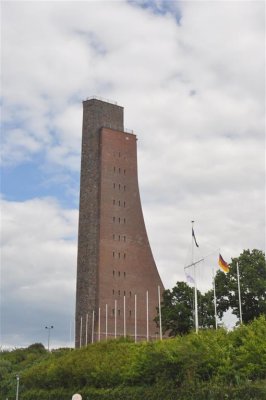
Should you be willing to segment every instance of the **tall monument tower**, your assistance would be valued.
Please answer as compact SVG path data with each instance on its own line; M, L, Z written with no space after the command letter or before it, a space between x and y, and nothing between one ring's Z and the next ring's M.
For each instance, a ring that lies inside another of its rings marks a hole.
M138 185L136 135L124 131L123 116L123 107L94 98L83 102L82 154L81 163L80 196L76 300L75 343L77 348L93 341L127 335L140 338L154 338L158 331L154 319L158 305L158 286L162 294L163 286L152 255L144 223Z

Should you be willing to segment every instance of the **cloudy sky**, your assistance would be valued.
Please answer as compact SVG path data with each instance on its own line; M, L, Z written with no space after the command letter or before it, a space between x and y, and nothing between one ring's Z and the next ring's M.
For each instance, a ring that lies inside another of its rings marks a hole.
M185 280L184 267L191 259L191 219L195 220L195 233L200 246L198 256L211 254L200 267L198 284L201 290L210 284L211 269L217 267L218 248L227 261L241 253L243 249L265 249L265 111L264 52L265 18L264 1L166 1L162 0L96 1L49 1L2 1L2 119L1 200L2 242L1 246L2 282L1 312L2 318L2 346L26 346L35 342L47 343L46 325L54 325L51 341L52 346L68 345L73 339L73 320L74 316L82 111L82 100L94 95L117 101L125 110L125 127L133 129L138 138L139 181L146 225L156 263L166 288L172 288L177 280Z

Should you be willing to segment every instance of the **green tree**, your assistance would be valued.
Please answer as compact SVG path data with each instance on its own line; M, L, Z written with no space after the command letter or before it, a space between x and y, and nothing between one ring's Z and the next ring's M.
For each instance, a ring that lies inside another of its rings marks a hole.
M266 270L265 255L262 251L255 249L251 250L244 250L242 254L237 258L233 258L231 263L229 272L226 275L223 271L218 271L215 277L217 301L217 310L220 318L223 316L224 312L231 308L234 315L240 318L239 307L238 287L237 278L237 261L239 266L242 312L242 318L244 323L251 321L260 315L266 315Z
M206 328L214 327L215 325L215 321L214 300L214 294L212 289L203 294L200 294L199 299L198 311L199 317L199 327Z
M165 290L163 294L163 300L161 304L162 323L163 333L168 332L169 336L175 336L178 334L185 334L189 332L194 326L193 299L193 288L189 287L185 282L177 282L175 287L171 290ZM158 325L158 316L156 319Z

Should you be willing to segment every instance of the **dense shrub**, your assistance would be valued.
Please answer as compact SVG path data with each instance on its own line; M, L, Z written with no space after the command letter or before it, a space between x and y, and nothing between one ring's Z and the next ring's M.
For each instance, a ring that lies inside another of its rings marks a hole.
M38 345L31 346L27 349L17 349L10 352L1 352L0 372L1 376L0 389L3 396L14 398L16 373L20 374L20 398L26 400L36 399L41 400L70 400L73 393L80 392L85 400L103 399L166 400L179 399L215 400L224 399L237 400L266 399L266 321L264 316L249 325L240 327L229 333L224 330L202 330L198 335L194 333L184 336L162 341L135 344L127 340L121 340L98 343L77 350L61 349L48 353Z

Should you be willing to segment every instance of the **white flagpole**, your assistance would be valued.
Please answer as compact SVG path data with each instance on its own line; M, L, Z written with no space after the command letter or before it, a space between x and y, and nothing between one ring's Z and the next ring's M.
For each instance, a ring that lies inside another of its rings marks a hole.
M197 334L198 332L198 309L197 292L196 274L196 267L194 263L194 251L193 253L194 247L194 242L193 231L193 227L194 221L191 221L192 225L192 265L194 265L194 281L195 281L194 285L194 289L195 307L195 311L194 309L195 315L195 328Z
M214 303L215 319L215 329L217 330L218 325L217 312L217 307L216 292L215 281L214 268L213 271L213 285L214 299Z
M88 332L88 312L86 315L86 332L85 330L86 334L86 346L87 346Z
M70 336L70 349L72 346L72 317L70 320L70 332L69 330Z
M106 342L108 338L108 306L106 303Z
M135 294L135 311L134 309L135 313L135 344L137 341L137 294Z
M159 325L160 329L159 327L160 331L159 329L160 335L160 340L162 340L162 326L161 311L161 301L160 290L160 286L158 286L158 297L159 313Z
M80 324L80 349L82 346L82 317L81 315Z
M124 294L124 339L126 336L126 299Z
M115 300L115 340L117 336L117 300Z
M149 295L147 290L146 295L146 306L147 322L147 341L149 341Z
M92 331L91 342L94 343L94 327L95 317L95 313L93 309L92 316Z
M101 310L99 306L98 324L98 341L100 341L100 333L101 331L100 332L101 324L101 320L100 322L101 316Z
M239 301L239 305L240 321L241 326L242 324L242 312L241 295L240 282L239 271L239 267L238 260L236 264L237 266L237 273L238 289Z

